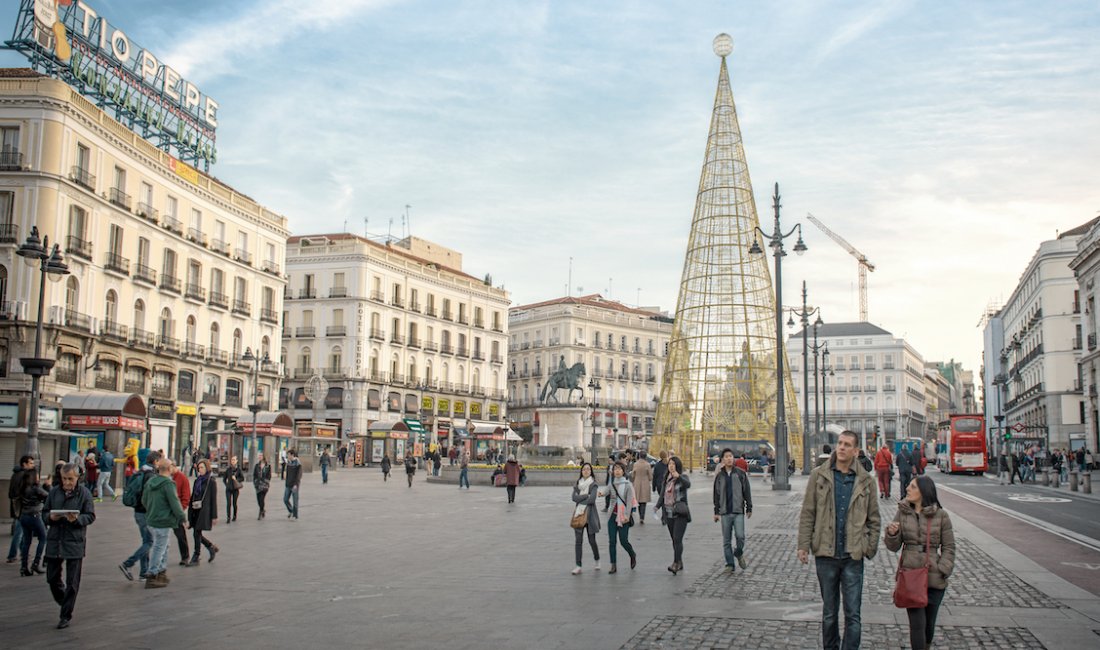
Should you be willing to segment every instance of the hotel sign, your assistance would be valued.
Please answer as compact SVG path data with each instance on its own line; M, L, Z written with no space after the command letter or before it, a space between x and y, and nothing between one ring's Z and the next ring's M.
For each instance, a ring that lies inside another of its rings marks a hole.
M106 110L113 111L114 117L144 138L181 160L206 168L216 161L215 137L218 103L149 50L132 41L126 33L82 0L21 0L13 36L4 47L23 53L37 71L63 80Z

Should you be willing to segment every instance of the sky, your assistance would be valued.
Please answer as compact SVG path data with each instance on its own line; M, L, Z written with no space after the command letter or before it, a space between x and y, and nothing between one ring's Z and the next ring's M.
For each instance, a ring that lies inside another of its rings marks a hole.
M809 282L809 300L829 323L858 320L857 261L804 218L811 213L858 248L877 266L869 278L869 320L910 342L929 361L955 358L976 371L981 359L980 319L989 304L1007 300L1040 242L1100 215L1100 5L1090 0L1047 3L954 0L613 2L550 1L251 0L89 0L88 5L218 101L217 161L210 173L287 218L294 234L341 231L400 236L407 232L461 251L466 272L506 287L516 305L582 292L674 311L720 65L712 50L713 36L726 31L734 40L730 76L758 208L769 224L772 186L779 182L785 229L802 222L808 253L784 260L784 304L800 301L801 281ZM17 11L11 2L0 17L0 34L10 35ZM20 54L0 50L0 67L26 66Z

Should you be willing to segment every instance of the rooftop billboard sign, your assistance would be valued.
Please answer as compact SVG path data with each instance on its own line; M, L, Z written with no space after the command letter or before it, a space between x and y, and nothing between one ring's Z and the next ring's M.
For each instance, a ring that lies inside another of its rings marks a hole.
M11 40L5 42L5 47L22 53L37 71L65 81L138 134L181 160L209 170L210 163L216 162L215 135L219 104L150 51L131 40L128 35L82 0L20 0L20 8Z

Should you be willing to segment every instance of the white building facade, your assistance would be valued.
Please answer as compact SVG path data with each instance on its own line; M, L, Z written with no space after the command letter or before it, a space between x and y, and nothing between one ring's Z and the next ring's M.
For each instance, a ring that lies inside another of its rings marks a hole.
M819 354L816 369L812 352L808 355L809 393L804 392L803 374L807 366L804 362L802 332L797 332L788 339L787 352L798 403L809 415L810 431L814 430L815 414L822 413L821 430L838 431L847 429L862 435L866 443L871 443L875 425L886 441L925 434L927 417L923 358L909 343L870 323L854 322L850 323L827 323L817 328L817 345L824 345L829 353L827 365ZM808 340L813 345L813 329ZM815 395L815 374L817 379L817 391Z
M45 287L45 354L57 360L52 373L41 382L44 409L56 408L64 395L90 393L136 394L143 399L148 411L141 444L178 454L189 444L220 444L227 440L198 439L199 423L206 432L224 429L246 415L254 393L266 409L279 379L278 321L285 281L280 274L288 234L286 220L224 184L182 164L123 126L64 83L22 69L0 71L0 318L0 402L20 403L18 421L9 433L20 434L30 384L18 359L33 356L40 273L15 253L33 229L61 246L70 274ZM44 427L64 425L70 438L43 436L43 456L65 457L82 426L52 418ZM272 361L260 370L258 385L243 355L248 348ZM11 436L0 435L0 462L7 462L17 442ZM80 436L82 447L98 435L93 427Z
M1095 312L1099 303L1097 296L1100 291L1100 222L1090 222L1086 231L1078 241L1076 254L1069 264L1077 279L1078 287L1074 309L1081 321L1076 327L1074 343L1079 353L1079 374L1084 404L1084 430L1080 432L1070 432L1068 448L1088 447L1094 454L1100 447L1100 415L1097 395L1100 366L1100 325ZM1083 316L1079 313L1083 309Z
M1081 439L1085 430L1085 407L1078 369L1081 334L1078 283L1069 264L1078 253L1078 242L1088 227L1084 226L1065 232L1056 239L1042 242L1023 273L1018 284L1000 311L1003 326L1005 350L994 353L1006 358L1006 383L1004 393L1005 426L1014 427L1011 440L1022 445L1041 444L1044 448L1069 446L1070 439ZM987 359L995 352L988 350Z
M656 308L638 309L593 294L579 297L566 297L515 307L509 311L510 334L508 372L509 409L515 426L522 430L530 426L536 433L537 410L543 405L539 397L549 376L563 361L567 368L578 362L585 364L584 397L573 396L575 403L589 407L588 422L597 447L647 446L646 440L652 434L656 405L673 320ZM565 400L563 391L558 398Z
M319 420L335 425L340 438L369 438L371 424L409 419L418 420L444 448L467 439L467 422L506 422L505 400L508 293L462 271L462 256L458 252L413 236L386 245L350 233L292 236L288 244L287 268L289 280L283 317L282 343L288 374L279 400L282 406L290 409L296 422ZM367 462L377 462L383 452L399 457L404 453L405 440L374 445L372 439ZM323 404L314 405L308 397L306 382L315 375L323 376L329 388Z

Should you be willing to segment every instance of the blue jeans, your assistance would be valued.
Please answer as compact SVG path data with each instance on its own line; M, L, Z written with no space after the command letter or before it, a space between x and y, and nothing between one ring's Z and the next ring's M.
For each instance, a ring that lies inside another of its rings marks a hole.
M620 527L617 523L615 515L610 517L608 524L610 561L612 565L616 565L617 553L617 540L623 547L631 558L635 557L635 553L633 548L629 541L629 536L630 526L624 526Z
M839 606L842 598L844 607L845 629L843 643L843 650L854 650L860 647L861 633L861 604L864 569L864 562L860 560L816 557L816 567L823 604L822 637L824 650L837 650L841 649L838 622Z
M328 479L328 464L321 464L321 467L323 483L327 483Z
M23 530L18 517L15 517L12 522L12 537L7 558L10 562L11 561L17 558L20 547L23 534Z
M284 491L284 503L287 508L289 513L295 518L298 518L299 491L296 486L287 486ZM293 505L290 504L293 499Z
M468 476L468 468L462 468L460 472L459 486L460 488L464 485L468 490L470 486Z
M44 550L46 531L45 525L40 514L36 513L34 514L24 514L20 516L19 520L22 531L22 536L20 549L21 553L21 561L25 567L28 563L28 557L32 536L38 538L33 563L36 565L40 563Z
M742 556L746 538L745 531L745 515L741 513L721 515L721 523L723 539L723 547L725 562L728 567L735 567L737 558ZM733 538L736 538L736 548L732 547Z
M153 542L151 534L146 521L146 513L134 511L134 520L137 525L141 536L142 542L141 546L128 558L123 563L127 568L132 567L135 563L139 563L140 569L140 574L147 574L149 565L149 553Z
M166 570L170 536L174 530L170 528L148 528L152 541L151 555L148 574L152 575L156 575Z

